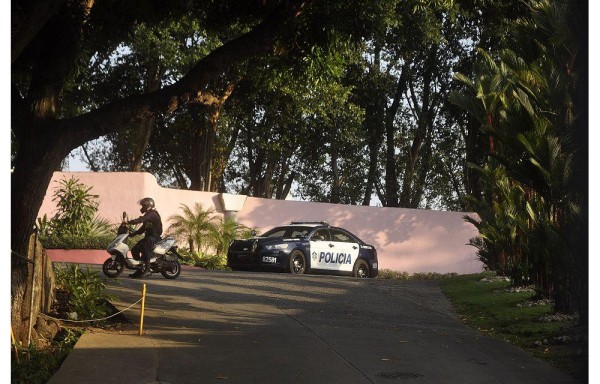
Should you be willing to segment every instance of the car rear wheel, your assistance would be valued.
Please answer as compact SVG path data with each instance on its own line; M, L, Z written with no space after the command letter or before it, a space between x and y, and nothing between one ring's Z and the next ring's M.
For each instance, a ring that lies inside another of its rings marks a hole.
M302 251L298 250L294 250L290 255L289 260L289 267L290 273L295 274L302 274L306 273L307 266L306 265L306 259Z
M368 265L365 260L359 259L355 264L353 270L353 276L357 278L368 278L369 276L369 269Z

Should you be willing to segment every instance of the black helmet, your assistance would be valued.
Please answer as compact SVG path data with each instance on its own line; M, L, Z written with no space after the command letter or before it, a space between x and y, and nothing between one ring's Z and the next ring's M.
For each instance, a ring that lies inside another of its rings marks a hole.
M155 207L155 203L153 199L148 197L142 199L138 202L142 207L140 210L141 213L145 213L146 212L150 209L154 209Z

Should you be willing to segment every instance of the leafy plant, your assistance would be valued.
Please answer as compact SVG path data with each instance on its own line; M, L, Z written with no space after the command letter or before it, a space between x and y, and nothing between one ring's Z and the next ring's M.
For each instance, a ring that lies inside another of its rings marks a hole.
M210 244L210 239L213 239L217 230L215 222L214 209L210 208L205 211L200 203L195 203L193 209L183 203L180 208L182 209L183 213L179 215L172 215L169 219L172 223L167 230L167 234L181 241L187 242L190 251L194 251L198 252L205 251Z
M77 313L78 319L83 320L87 320L98 319L104 317L110 313L111 309L107 304L107 300L112 300L116 297L105 293L106 284L105 279L101 277L98 271L92 271L88 268L81 270L77 264L62 265L60 264L54 264L54 270L56 278L57 287L67 293L69 310Z
M13 350L11 356L11 384L42 384L47 382L60 366L81 335L82 331L63 328L57 335L48 348L40 349L33 344L26 348L22 347L17 348L17 356Z
M228 270L226 256L222 254L212 255L204 253L194 251L190 252L184 250L179 252L182 257L184 262L189 265L205 268L209 270Z
M57 208L55 215L50 219L45 215L37 220L37 225L41 242L47 248L61 248L70 249L74 248L93 249L103 249L110 240L114 231L114 226L110 224L108 220L96 216L98 209L98 196L90 193L91 189L77 179L73 177L69 179L62 179L58 188L54 192L52 201L56 202ZM66 244L61 247L56 244Z
M394 271L389 269L380 269L377 278L380 279L403 280L439 280L448 278L458 275L455 273L447 273L443 274L435 272L429 272L413 273L412 275L405 271L401 272Z
M92 187L87 186L72 176L70 179L63 178L59 183L59 187L54 192L52 201L56 203L57 207L56 213L49 222L46 217L37 222L43 225L46 232L51 231L52 234L57 236L70 235L82 236L99 235L105 234L112 230L108 221L99 218L95 216L98 210L98 201L99 196L90 193Z
M190 255L204 255L210 253L223 258L226 255L229 244L236 238L247 238L251 236L252 229L244 225L240 224L233 218L219 219L214 213L214 209L203 209L202 204L196 203L193 209L184 204L180 205L183 213L179 215L174 215L169 218L172 222L167 230L167 234L174 237L180 241L187 242Z
M233 240L243 238L250 238L251 236L252 229L244 225L239 223L233 217L228 217L217 224L216 228L217 230L212 241L217 255L226 255L229 245Z
M56 237L58 236L41 237L40 239L45 249L88 249L92 250L105 249L108 244L114 239L114 235L107 235L105 236L84 237L76 236L68 236ZM134 243L132 240L127 239L126 242L131 248Z
M489 137L489 152L484 164L475 168L479 174L482 193L471 198L471 207L479 216L478 220L466 218L479 229L480 239L471 241L479 250L479 256L489 269L510 276L514 284L532 281L538 291L553 298L557 309L583 313L583 320L587 311L587 273L581 270L587 263L587 254L576 241L585 223L581 205L585 200L575 177L574 162L578 152L573 144L571 136L576 134L579 126L576 122L577 111L573 102L578 87L573 65L577 58L578 47L574 32L569 25L569 10L566 4L545 0L539 0L528 4L530 12L512 23L515 44L497 54L479 51L482 59L473 80L463 75L455 76L465 87L465 93L452 95L452 101L467 110L480 124L481 134Z
M401 280L408 280L410 275L406 272L399 272L388 269L380 269L378 272L377 278L380 279Z

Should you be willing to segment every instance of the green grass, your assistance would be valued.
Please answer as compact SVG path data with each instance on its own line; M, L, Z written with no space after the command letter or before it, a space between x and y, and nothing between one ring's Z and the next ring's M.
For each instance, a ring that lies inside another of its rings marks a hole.
M493 272L469 275L460 275L441 280L441 287L446 296L450 299L463 322L483 333L511 343L548 362L554 366L579 379L587 379L588 371L588 355L587 330L577 325L576 321L569 321L545 323L538 321L541 316L554 313L552 307L548 305L518 308L517 304L527 302L533 298L535 292L498 292L498 290L510 287L510 283L505 281L481 282L482 277L494 276ZM555 337L567 336L572 339L568 342L558 342Z

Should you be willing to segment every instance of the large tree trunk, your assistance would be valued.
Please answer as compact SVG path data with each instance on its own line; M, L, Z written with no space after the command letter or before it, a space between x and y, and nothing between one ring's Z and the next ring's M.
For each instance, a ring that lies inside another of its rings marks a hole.
M422 197L424 185L419 185L418 180L418 173L417 166L420 159L422 147L426 142L428 136L433 128L435 117L434 111L437 97L432 97L432 80L434 73L437 55L436 50L432 50L428 55L425 64L423 76L423 91L420 108L418 107L414 89L410 80L408 82L413 98L414 107L416 110L417 125L412 143L405 160L404 173L399 203L399 207L412 208L417 208L420 202L415 200L415 196Z
M404 94L407 88L408 71L409 63L403 65L401 74L398 80L397 85L392 104L386 111L385 129L386 149L386 160L385 167L386 171L385 178L385 194L382 200L383 206L390 207L398 207L399 203L399 193L400 187L398 181L398 176L397 172L395 135L396 133L395 119L397 114Z
M148 117L140 121L137 126L136 139L134 144L131 168L133 172L142 172L142 161L150 140L156 121L156 116L148 116ZM145 92L148 93L156 91L160 89L162 78L164 74L164 69L160 64L160 59L157 58L148 62L146 70L146 77Z
M190 177L191 183L190 190L218 191L221 178L230 152L229 146L223 150L219 150L214 146L217 141L218 124L222 108L224 104L233 92L240 79L237 79L230 83L220 95L214 96L211 103L200 109L194 108L194 118L191 120L197 123L193 130L192 145L192 156L191 173ZM221 154L222 158L216 158L217 164L215 168L214 159L215 154ZM206 118L203 118L202 114L206 114Z
M373 91L375 95L371 101L367 106L365 110L366 114L365 119L365 123L367 135L367 142L369 161L366 186L362 204L364 206L370 205L372 195L374 191L378 176L377 172L379 151L382 144L385 130L385 115L386 97L383 91L375 86ZM380 49L376 48L374 55L374 62L372 70L372 76L379 76L380 66Z
M37 338L36 329L40 329L37 323L39 312L46 313L50 311L53 302L55 282L52 264L37 237L37 233L33 233L28 240L27 254L11 253L11 260L12 267L11 274L11 329L16 340L26 346L30 343L36 344Z
M191 162L189 175L190 181L190 189L200 191L203 187L203 170L202 166L205 161L206 146L205 146L209 123L205 120L206 111L204 106L191 106L188 110L191 115L192 132L191 153Z

